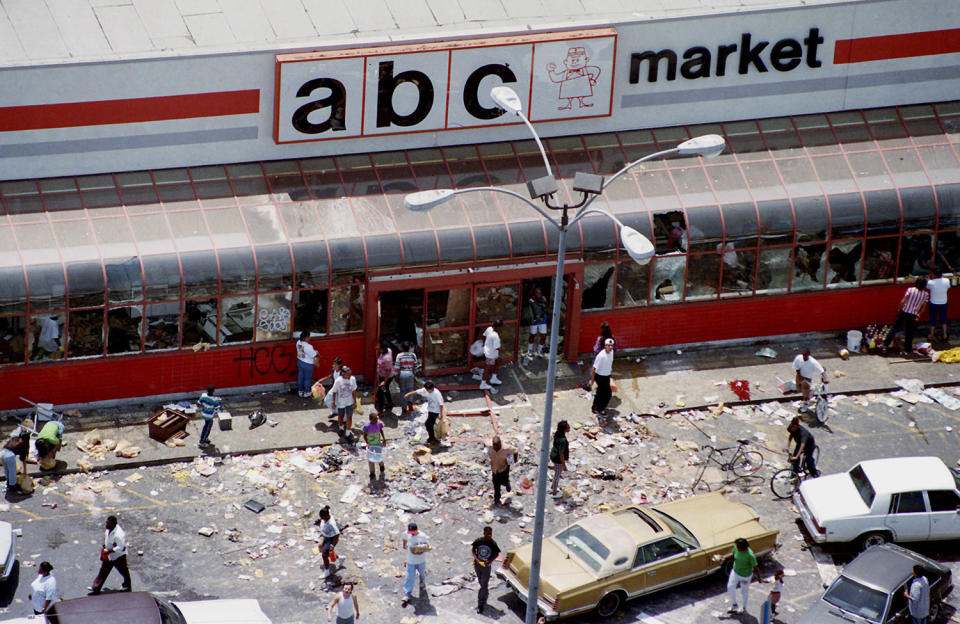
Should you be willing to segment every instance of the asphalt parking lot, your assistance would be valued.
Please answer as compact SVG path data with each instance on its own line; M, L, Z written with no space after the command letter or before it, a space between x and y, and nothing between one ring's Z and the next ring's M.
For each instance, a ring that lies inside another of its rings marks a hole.
M408 516L387 504L392 493L418 480L428 488L447 488L441 468L393 476L380 488L367 488L364 462L351 454L341 472L314 474L291 467L292 455L275 454L224 458L207 477L198 473L194 464L181 463L89 475L68 475L41 485L34 496L13 502L0 516L22 530L20 574L0 592L0 605L10 617L30 612L26 597L40 560L52 561L64 597L84 595L96 572L103 521L108 513L118 514L129 535L134 586L178 600L256 596L275 623L294 624L320 620L333 586L325 583L312 536L317 509L329 503L339 521L352 524L337 549L342 556L336 579L357 579L362 610L367 621L392 623L413 615L423 624L456 618L459 622L521 622L524 605L500 584L491 590L490 606L483 616L475 614L475 590L469 581L469 544L489 520L504 551L529 539L534 498L528 490L512 498L512 506L485 517L489 495L479 438L490 434L485 420L472 419L470 435L451 447L460 467L476 461L472 477L416 518L435 544L429 560L431 598L400 607L402 558L397 546ZM724 446L740 438L749 438L769 463L755 475L715 485L756 510L766 526L780 528L782 546L761 570L785 567L787 575L778 623L795 623L852 554L844 549L811 547L798 524L792 502L773 497L767 480L783 459L785 416L796 409L786 401L779 412L743 406L715 416L704 409L645 421L649 436L637 436L638 426L617 417L621 456L632 457L636 483L657 481L659 457L680 491L690 486L699 468L689 459L705 451L679 451L678 441ZM821 449L820 468L825 473L845 470L859 460L885 456L936 455L955 465L960 415L937 404L910 404L888 394L850 396L837 401L826 427L811 428ZM674 624L710 621L759 623L759 610L768 586L752 585L748 613L728 616L724 579L715 576L630 602L610 623ZM628 503L636 485L587 478L591 463L584 444L577 483L588 483L593 492L588 506L554 505L547 512L547 530L553 532L584 515L601 499L612 505ZM514 436L535 434L542 396L531 395L528 402L500 412L501 427ZM578 390L568 389L558 393L557 414L578 425L571 438L584 440L591 423ZM917 549L960 572L960 550L955 542L922 545ZM639 397L622 390L613 405L618 416L640 410ZM365 486L355 504L339 502L356 483ZM535 453L527 453L516 470L522 475L534 469ZM269 506L257 515L241 507L251 497ZM408 444L401 439L393 452L401 463ZM208 538L197 533L202 526L216 531ZM395 440L410 426L397 423ZM597 621L587 616L572 620L580 624ZM119 576L112 577L106 586L119 587ZM948 614L960 603L951 597Z

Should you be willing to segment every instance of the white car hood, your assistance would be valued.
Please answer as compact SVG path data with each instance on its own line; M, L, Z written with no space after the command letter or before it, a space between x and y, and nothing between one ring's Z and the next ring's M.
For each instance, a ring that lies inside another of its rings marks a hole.
M864 503L858 491L847 473L840 473L806 480L801 483L800 490L803 500L813 516L819 524L837 519L863 515L868 513L869 509Z
M217 599L203 601L183 602L173 601L184 617L187 624L272 624L269 618L263 612L257 600L253 599Z

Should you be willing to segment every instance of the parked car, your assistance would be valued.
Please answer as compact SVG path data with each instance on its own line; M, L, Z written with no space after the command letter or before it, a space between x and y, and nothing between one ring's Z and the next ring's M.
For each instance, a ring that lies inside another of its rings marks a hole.
M754 511L746 505L728 500L719 493L711 493L653 506L632 506L591 516L571 525L543 541L538 607L549 621L594 610L603 618L614 614L626 600L678 585L707 575L720 569L729 570L734 540L746 537L757 557L768 554L777 546L778 531L765 528ZM521 599L526 600L532 544L507 553L504 563L497 573Z
M53 605L47 614L3 621L3 624L203 624L271 624L270 619L263 613L256 599L220 599L188 602L166 601L146 592L118 592L64 600Z
M903 457L868 460L855 465L849 471L806 480L800 486L793 499L810 536L816 543L858 542L862 549L887 542L914 542L932 540L947 540L960 538L960 476L937 457Z
M0 583L9 579L15 567L17 554L17 536L11 524L7 522L0 521L0 559L3 563L2 571L0 571Z
M940 603L953 589L951 572L948 567L910 550L891 544L883 544L869 548L848 564L815 604L802 615L797 624L844 624L866 622L882 624L906 624L910 622L907 600L904 593L912 579L913 566L918 564L924 567L926 577L930 585L930 622L934 622L939 615Z

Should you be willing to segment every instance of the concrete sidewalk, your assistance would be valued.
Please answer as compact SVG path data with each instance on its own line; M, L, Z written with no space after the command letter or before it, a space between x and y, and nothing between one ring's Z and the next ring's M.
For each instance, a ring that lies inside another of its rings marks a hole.
M624 417L627 404L648 413L701 408L723 402L727 405L797 399L797 394L785 397L777 390L778 379L793 379L791 361L804 345L809 345L830 376L829 393L841 394L880 392L897 389L897 379L918 378L927 386L960 383L960 366L894 357L855 355L845 362L836 355L841 345L830 339L818 338L814 341L765 344L778 353L773 360L755 355L758 345L707 348L691 351L626 355L615 362L613 375L621 408L615 417ZM301 399L294 393L261 393L226 398L224 407L233 414L233 430L221 431L214 425L210 455L233 455L267 453L278 450L338 444L338 435L330 429L330 412L310 399ZM94 471L191 461L201 453L197 447L201 422L198 416L188 426L184 446L170 447L149 437L146 422L156 405L139 404L110 410L110 414L85 413L80 422L99 421L98 431L102 438L128 442L142 450L136 458L126 459L109 452L101 459L92 461ZM495 409L529 402L535 410L542 410L546 362L542 359L519 363L501 374L505 384L491 398ZM585 379L584 364L560 366L556 404L558 414L587 409L577 385ZM489 404L468 374L434 380L440 385L459 387L445 392L450 411L483 409ZM76 445L90 432L88 427L68 418L63 447L58 455L58 475L79 471L78 461L87 456ZM410 419L384 418L388 440L413 440ZM751 394L748 402L737 398L728 385L732 380L748 380ZM270 422L251 431L247 415L255 409L262 410ZM367 421L372 397L363 399L364 415L354 418L355 431Z

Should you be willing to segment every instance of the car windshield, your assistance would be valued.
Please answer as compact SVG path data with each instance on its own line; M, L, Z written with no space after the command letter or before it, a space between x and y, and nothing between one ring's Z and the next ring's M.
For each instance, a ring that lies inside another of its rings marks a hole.
M666 525L667 524L676 537L687 544L696 548L700 547L699 543L693 534L680 522L671 516L657 509L653 509Z
M862 585L841 575L830 587L823 596L823 600L836 607L874 622L880 622L883 614L887 596L884 592Z
M875 495L875 490L867 477L861 466L857 465L849 471L849 475L854 485L867 508L871 508Z
M557 535L556 539L588 565L592 570L597 571L610 554L610 550L598 539L577 523Z
M186 624L186 620L178 608L173 604L155 597L154 598L157 603L161 618L162 624Z

